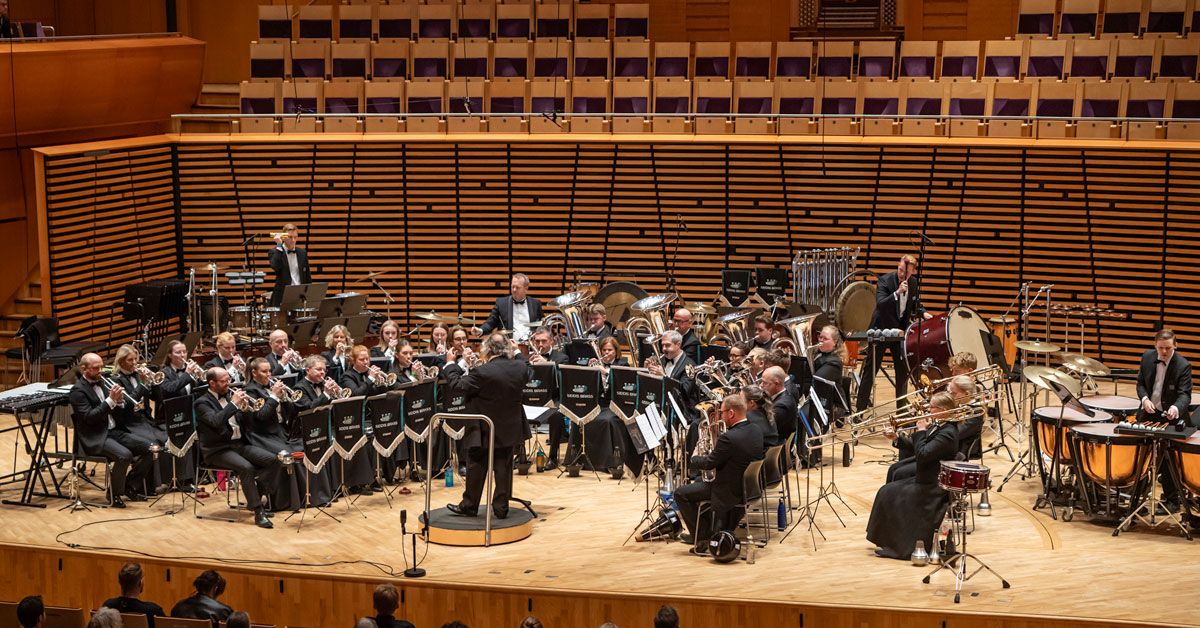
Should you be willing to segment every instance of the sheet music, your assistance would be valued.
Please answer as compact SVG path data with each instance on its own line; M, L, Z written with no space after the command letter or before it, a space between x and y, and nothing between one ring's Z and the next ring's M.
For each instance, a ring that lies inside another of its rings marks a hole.
M659 442L667 436L667 431L665 422L660 411L656 405L650 405L646 407L646 412L651 428L654 430L653 435Z
M646 440L646 446L650 449L656 448L661 442L661 438L658 434L657 430L653 427L654 422L644 412L634 417L637 424L638 429ZM653 409L653 406L648 407Z
M689 429L690 425L687 414L683 412L676 398L676 393L673 391L666 394L676 417L678 417L680 423L685 430Z

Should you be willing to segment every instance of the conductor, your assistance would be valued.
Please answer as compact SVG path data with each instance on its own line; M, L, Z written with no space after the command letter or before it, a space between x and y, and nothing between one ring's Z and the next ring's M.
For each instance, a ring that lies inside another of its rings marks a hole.
M443 371L449 388L448 396L463 395L469 412L487 416L494 424L494 455L492 469L494 476L494 489L491 501L494 517L501 519L507 518L511 493L514 449L522 443L526 434L522 393L533 372L526 361L515 358L510 342L503 333L493 333L483 342L481 358L483 362L465 374L458 364L457 349L449 348L446 358L447 365ZM447 508L452 514L476 517L487 474L488 430L486 425L470 423L462 441L467 451L467 480L462 500L457 504L448 504Z

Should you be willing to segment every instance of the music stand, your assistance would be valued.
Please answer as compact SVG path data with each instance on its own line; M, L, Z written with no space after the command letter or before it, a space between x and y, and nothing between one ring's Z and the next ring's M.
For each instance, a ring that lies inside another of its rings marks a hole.
M356 338L361 338L365 336L370 323L371 316L368 314L339 317L324 317L320 318L320 330L328 330L337 325L341 325L346 327L351 337Z
M351 317L360 314L366 305L366 296L356 293L347 293L321 299L318 308L318 319Z
M311 497L311 484L314 476L322 472L327 461L334 453L330 436L330 422L331 408L328 404L303 411L295 418L301 430L303 465L308 475L306 479L304 505L300 512L301 517L296 533L301 531L308 508L314 508L318 511L314 518L323 514L338 523L342 522L320 505L313 505ZM285 519L285 523L297 513L292 513Z
M332 448L339 457L342 471L340 484L334 493L346 498L348 512L355 507L365 519L365 514L355 504L356 498L351 498L346 482L346 463L368 442L365 434L363 420L364 404L365 396L355 396L344 399L337 399L332 402L330 421L332 434L331 439Z
M193 494L180 490L177 474L177 460L189 454L197 438L193 408L193 399L189 394L162 400L161 405L166 422L167 438L165 452L172 456L172 474L169 491L158 496L147 505L152 507L169 494L178 493L181 497L180 508L176 510L169 510L167 514L173 515L182 510L189 498L197 505L204 506ZM173 496L170 503L174 504Z
M308 303L320 303L328 290L328 283L319 283L300 284L285 286L280 304L280 312L289 312L295 309L309 307Z
M293 342L299 346L310 344L316 333L317 319L288 324L283 328L293 340Z
M384 488L384 494L391 509L391 495L398 487L387 487L383 481L382 473L383 461L392 456L404 440L403 402L405 390L394 390L368 397L366 401L367 412L372 429L371 443L376 455L376 482Z
M812 509L814 515L822 500L826 501L844 528L845 524L838 514L830 497L836 497L853 515L857 514L842 497L836 485L836 464L833 464L833 444L831 441L830 461L831 477L828 486L824 482L824 464L819 465L819 479L822 485L814 502L816 506ZM830 419L826 414L822 396L818 394L818 386L822 389L831 388L836 392L831 398L838 399L844 408L849 406L845 399L841 397L840 388L830 381L815 375L813 384L810 388L810 402L816 413L819 424L827 429L830 425ZM818 426L814 424L814 429Z

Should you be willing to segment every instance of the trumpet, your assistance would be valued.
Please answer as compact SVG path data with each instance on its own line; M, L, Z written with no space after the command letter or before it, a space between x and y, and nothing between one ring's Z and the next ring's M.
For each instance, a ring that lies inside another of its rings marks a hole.
M256 412L262 409L265 404L265 400L261 398L252 398L244 396L230 396L230 402L234 404L240 412L247 412L249 411Z
M104 392L108 392L115 388L120 388L122 393L122 406L131 405L133 410L141 410L145 409L145 399L136 399L129 394L126 390L117 383L108 377L101 375L101 382L105 384L109 389Z
M349 398L352 394L352 390L340 386L330 378L325 378L324 383L324 391L332 398L342 399Z
M247 365L241 356L235 353L232 359L232 368L239 374L240 378L244 380L246 376Z
M398 378L397 374L393 372L385 373L379 370L374 370L369 373L369 376L372 382L379 386L392 386L397 382Z
M188 359L183 368L184 371L198 381L205 379L205 371L203 367L193 360Z
M275 378L270 378L269 383L269 388L274 388L278 384L282 385L284 397L294 403L298 401L303 397L303 392L298 390L293 389L282 383L282 380Z
M165 373L161 372L155 372L151 371L146 363L139 363L134 369L140 382L146 387L162 384L165 378Z

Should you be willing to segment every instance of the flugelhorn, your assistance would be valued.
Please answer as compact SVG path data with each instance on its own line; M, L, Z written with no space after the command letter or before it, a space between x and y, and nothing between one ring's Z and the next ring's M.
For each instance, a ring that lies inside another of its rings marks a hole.
M415 361L412 365L412 371L419 381L424 381L430 379L437 379L439 372L439 368L435 366L430 367L419 361Z
M280 361L283 362L294 369L298 371L303 369L304 358L296 350L288 349L282 357Z

